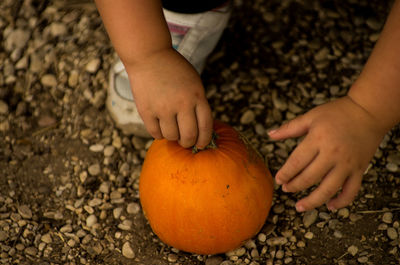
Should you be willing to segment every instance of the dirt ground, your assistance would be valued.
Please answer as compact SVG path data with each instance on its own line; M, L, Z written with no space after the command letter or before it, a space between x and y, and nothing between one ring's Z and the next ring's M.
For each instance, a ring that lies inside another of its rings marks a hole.
M105 107L108 72L115 59L115 55L93 3L76 1L2 0L0 4L0 264L205 264L209 265L256 264L400 264L400 129L396 127L386 135L372 161L356 200L349 207L330 213L325 206L305 214L295 212L294 203L308 192L288 195L276 187L270 216L259 234L236 251L214 256L204 256L181 252L164 244L153 234L140 209L138 183L142 163L151 140L125 135L114 124ZM202 77L214 117L230 124L243 133L265 157L273 174L278 170L296 145L296 140L273 142L266 136L266 130L307 111L315 106L344 95L360 72L378 37L392 1L276 1L256 0L252 1L235 1L234 10L230 23L216 49L210 57Z

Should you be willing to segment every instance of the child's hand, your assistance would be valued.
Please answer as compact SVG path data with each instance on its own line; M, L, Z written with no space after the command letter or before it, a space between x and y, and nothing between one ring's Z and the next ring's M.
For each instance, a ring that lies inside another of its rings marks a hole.
M148 131L155 138L165 138L169 140L178 140L181 145L186 148L195 145L199 148L204 148L211 140L213 122L211 111L205 96L203 86L200 77L194 68L177 52L172 48L168 48L157 52L145 58L131 66L126 64L126 66L137 107Z
M301 191L319 183L319 186L306 197L297 202L296 207L298 211L307 211L326 203L330 210L341 208L351 203L360 188L362 177L380 142L386 132L377 125L376 118L347 96L317 107L305 114L283 125L279 129L271 131L269 134L272 139L279 140L291 137L298 137L306 134L305 138L292 153L288 159L276 175L276 182L282 185L282 190L288 192L296 192ZM335 198L331 198L342 188L341 193Z

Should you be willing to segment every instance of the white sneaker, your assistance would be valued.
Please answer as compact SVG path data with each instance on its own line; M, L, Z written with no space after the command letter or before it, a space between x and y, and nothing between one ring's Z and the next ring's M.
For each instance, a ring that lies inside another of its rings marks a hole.
M168 25L171 34L173 47L189 61L201 75L206 59L215 47L225 29L230 16L231 10L230 1L227 4L219 8L206 12L195 14L185 14L173 12L164 9L164 15ZM106 102L107 107L118 128L119 128L126 134L132 134L141 137L151 137L147 131L136 107L130 86L128 75L121 61L119 59L110 72L108 95Z

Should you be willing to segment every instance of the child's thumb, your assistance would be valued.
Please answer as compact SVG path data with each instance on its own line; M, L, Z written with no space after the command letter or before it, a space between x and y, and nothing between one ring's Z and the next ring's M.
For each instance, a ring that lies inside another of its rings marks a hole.
M307 133L309 126L308 122L307 121L303 115L300 116L280 126L279 128L271 130L268 133L269 137L275 140L280 140L282 139L298 137L302 136Z

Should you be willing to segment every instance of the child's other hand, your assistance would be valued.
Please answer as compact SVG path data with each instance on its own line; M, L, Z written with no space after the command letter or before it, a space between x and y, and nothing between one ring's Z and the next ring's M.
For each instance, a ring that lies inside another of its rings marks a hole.
M172 48L159 51L145 58L131 66L126 66L138 110L143 120L148 131L156 139L165 138L168 140L178 140L180 145L186 148L196 145L199 148L203 148L209 143L211 139L213 123L211 111L205 96L204 89L200 77L194 68L177 52Z
M329 209L337 209L345 206L352 202L360 187L363 174L366 169L386 131L379 127L376 118L347 96L315 108L303 115L283 125L278 129L269 133L271 139L278 140L306 135L304 139L292 153L276 175L276 182L282 185L282 189L287 192L296 192L301 191L319 183L318 187L307 196L296 203L296 210L301 211L307 211L326 203ZM336 198L332 198L341 188L341 192Z

